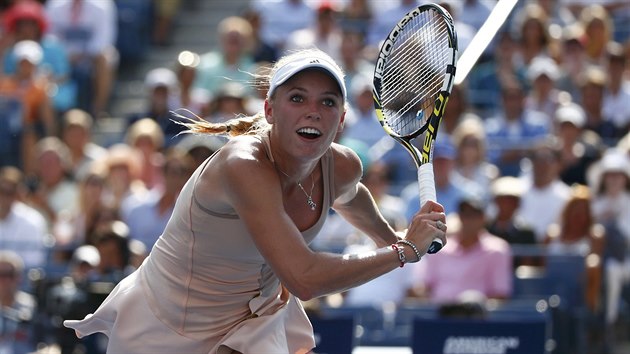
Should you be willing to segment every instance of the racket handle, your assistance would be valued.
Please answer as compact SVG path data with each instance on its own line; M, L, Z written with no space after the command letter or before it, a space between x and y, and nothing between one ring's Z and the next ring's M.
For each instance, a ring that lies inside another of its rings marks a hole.
M419 191L420 203L421 207L428 201L436 201L435 181L432 163L428 162L418 167L418 177ZM435 238L432 242L426 253L432 254L437 253L443 246L443 242L439 238Z

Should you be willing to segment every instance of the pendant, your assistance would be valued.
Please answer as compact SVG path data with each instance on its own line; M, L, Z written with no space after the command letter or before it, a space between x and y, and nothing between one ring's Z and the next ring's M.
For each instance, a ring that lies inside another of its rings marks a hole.
M317 206L315 202L314 202L310 196L308 196L307 201L307 203L310 207L312 211L314 211L316 210L316 206Z

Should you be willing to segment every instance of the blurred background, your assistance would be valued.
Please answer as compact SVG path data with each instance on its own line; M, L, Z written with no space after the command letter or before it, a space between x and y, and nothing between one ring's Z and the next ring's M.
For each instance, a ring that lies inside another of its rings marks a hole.
M108 338L94 335L80 340L60 324L65 319L78 319L95 310L117 283L140 265L165 227L181 187L196 168L226 141L221 137L178 135L184 128L176 121L200 117L214 123L254 113L263 108L266 71L283 53L316 46L334 57L345 71L349 105L344 130L336 140L358 152L364 166L363 183L371 190L383 214L396 229L403 230L419 206L415 166L407 152L384 134L374 114L371 91L374 62L381 41L403 15L423 0L4 0L0 4L0 258L0 353L104 353ZM514 329L544 353L630 353L630 3L626 0L521 0L466 79L453 89L435 147L434 164L438 200L448 212L449 243L443 251L347 292L305 303L320 342L315 352L343 353L371 347L409 352L441 325L454 333L473 323L483 337L497 334L488 324L532 324ZM496 0L438 0L455 18L460 55L496 5ZM332 211L323 230L311 246L316 250L341 253L373 249L374 245Z

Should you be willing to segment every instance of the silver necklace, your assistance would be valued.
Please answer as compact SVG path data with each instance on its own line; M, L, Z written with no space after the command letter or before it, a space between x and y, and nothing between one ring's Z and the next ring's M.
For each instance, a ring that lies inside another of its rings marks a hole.
M300 181L297 182L297 186L301 189L307 198L307 203L312 211L316 211L317 204L313 201L312 196L314 189L314 178L312 173L311 175L312 183L312 187L309 195L303 187ZM281 170L276 166L276 169L290 179L291 177L283 171Z

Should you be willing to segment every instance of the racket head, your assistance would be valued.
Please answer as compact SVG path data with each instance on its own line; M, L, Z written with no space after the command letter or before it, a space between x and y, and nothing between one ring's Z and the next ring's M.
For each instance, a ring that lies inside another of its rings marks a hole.
M451 15L441 6L434 4L426 4L410 11L397 23L381 46L375 67L373 83L373 95L377 116L385 132L405 144L425 131L432 125L435 135L439 124L434 118L440 119L453 85L457 53L457 38Z

